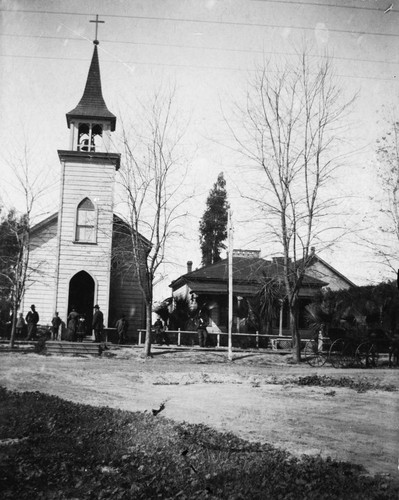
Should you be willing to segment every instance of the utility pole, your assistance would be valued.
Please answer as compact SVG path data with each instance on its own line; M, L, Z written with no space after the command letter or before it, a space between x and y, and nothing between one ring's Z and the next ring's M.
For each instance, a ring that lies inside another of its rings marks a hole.
M228 214L228 358L231 362L233 358L232 347L232 336L233 314L233 237L232 216L230 208Z

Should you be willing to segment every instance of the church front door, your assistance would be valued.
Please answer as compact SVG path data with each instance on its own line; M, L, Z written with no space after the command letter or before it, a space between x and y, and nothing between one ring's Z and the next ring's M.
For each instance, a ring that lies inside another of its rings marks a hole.
M90 274L84 271L80 271L71 278L69 286L68 315L73 308L81 315L85 315L86 327L86 335L91 335L91 327L93 315L95 288L95 283Z

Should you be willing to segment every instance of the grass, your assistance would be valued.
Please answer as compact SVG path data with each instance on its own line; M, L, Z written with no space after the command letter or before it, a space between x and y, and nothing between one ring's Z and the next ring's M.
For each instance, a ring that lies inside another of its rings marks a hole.
M156 499L296 499L397 499L399 494L399 487L384 477L367 477L360 466L318 457L295 458L269 445L246 442L229 433L223 434L203 425L179 424L163 418L161 414L130 412L70 403L59 398L35 392L15 393L0 387L0 489L3 499Z
M302 386L310 386L333 387L349 388L361 393L371 390L379 390L389 392L394 392L398 390L394 384L383 384L371 382L365 378L355 380L349 377L336 377L322 376L315 374L307 376L294 378L274 383L291 384Z

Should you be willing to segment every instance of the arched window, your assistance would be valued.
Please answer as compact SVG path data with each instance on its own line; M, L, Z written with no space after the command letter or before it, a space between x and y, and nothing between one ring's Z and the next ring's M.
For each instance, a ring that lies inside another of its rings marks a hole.
M92 128L92 133L91 140L93 149L91 150L95 151L99 151L101 150L102 142L102 132L103 134L102 126L99 124L94 124Z
M77 210L76 229L76 241L81 242L96 243L96 214L94 205L89 198L85 198L78 206Z
M89 124L85 123L79 125L78 140L78 150L83 151L89 151L90 135L90 128Z

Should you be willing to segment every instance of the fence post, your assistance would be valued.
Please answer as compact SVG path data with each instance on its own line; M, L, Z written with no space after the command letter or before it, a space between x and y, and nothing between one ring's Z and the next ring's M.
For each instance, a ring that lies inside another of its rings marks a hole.
M181 344L181 330L182 329L178 328L178 336L177 345L180 346Z
M220 345L220 333L218 333L217 336L217 346L219 349Z
M259 331L256 331L256 348L259 349Z
M139 335L138 344L140 347L142 338L142 333L140 329L139 331Z

